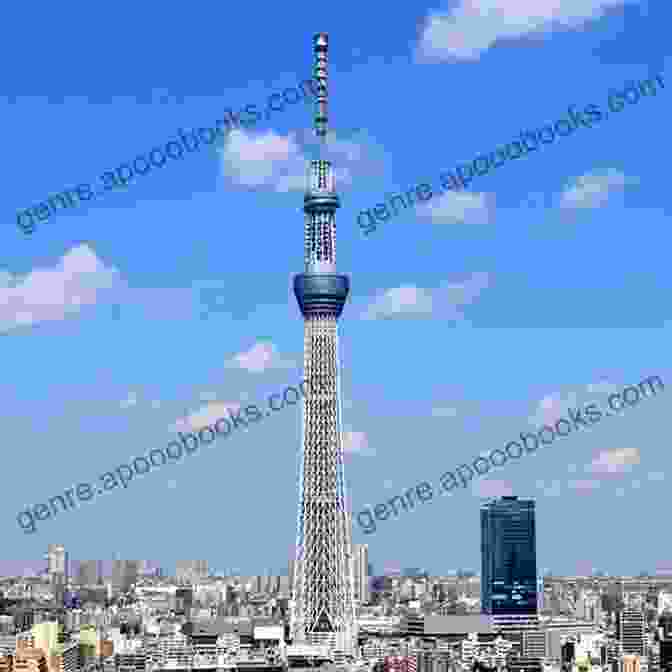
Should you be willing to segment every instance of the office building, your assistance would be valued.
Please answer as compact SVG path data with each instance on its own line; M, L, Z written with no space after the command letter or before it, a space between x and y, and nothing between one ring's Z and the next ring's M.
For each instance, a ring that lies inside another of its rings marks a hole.
M78 583L82 586L93 586L97 585L102 576L99 575L100 561L96 560L84 560L79 562L78 579Z
M538 624L535 502L531 500L522 500L514 496L507 496L484 503L481 507L481 603L482 613L492 615L496 623L504 629L515 628L534 628Z
M644 656L645 652L645 630L644 615L642 611L638 609L624 609L619 613L617 623L617 638L621 643L623 653Z
M351 522L346 503L338 331L337 324L349 292L349 277L336 271L335 212L340 205L331 163L327 158L327 65L328 35L319 32L314 38L315 65L313 78L317 83L315 125L318 141L317 158L308 163L308 182L304 200L304 254L305 272L295 276L293 284L295 296L304 319L304 377L307 388L303 401L302 444L300 454L296 554L291 620L292 639L295 643L330 647L334 653L338 650L352 652L356 643L356 628L351 567L352 557Z

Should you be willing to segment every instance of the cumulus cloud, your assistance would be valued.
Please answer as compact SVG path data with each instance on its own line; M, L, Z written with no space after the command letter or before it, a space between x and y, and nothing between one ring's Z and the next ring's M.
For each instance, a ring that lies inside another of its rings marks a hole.
M450 417L452 418L457 416L458 412L456 408L450 407L434 407L431 413L433 417Z
M374 449L369 446L368 438L365 432L351 431L344 431L342 435L344 453L350 455L356 454L364 456L372 456L376 454Z
M136 405L138 401L137 393L133 392L130 392L127 398L121 401L120 404L121 408L126 409Z
M271 342L258 342L249 350L238 354L225 363L225 368L240 368L252 373L260 373L268 369L284 369L296 367L296 362L282 359L278 353L276 346Z
M600 481L592 479L581 479L577 480L572 480L567 483L569 488L579 492L583 492L588 493L600 487Z
M430 291L413 285L405 285L400 287L389 289L375 299L364 314L362 319L388 319L398 317L426 317L432 314L433 305Z
M546 487L542 491L544 496L551 497L557 497L561 495L561 482L558 480L554 480Z
M560 207L564 209L585 209L596 208L604 206L614 194L623 190L626 185L639 183L637 179L628 177L613 168L603 173L596 173L583 175L570 182L561 194L560 199Z
M472 485L472 494L479 497L492 497L513 496L513 491L509 482L503 480L491 479L481 479Z
M586 471L596 473L608 474L621 473L631 470L632 466L640 463L640 454L638 448L624 448L611 450L601 451L595 459L590 464L586 466Z
M490 284L490 277L488 273L482 272L476 272L464 281L460 283L446 283L433 290L421 288L413 285L407 285L387 290L377 297L373 301L361 315L362 319L372 320L379 319L406 318L425 318L433 316L456 321L463 320L464 316L460 309L463 306L472 304Z
M38 268L22 276L14 276L4 271L0 285L0 332L6 332L18 327L31 325L49 321L58 321L77 313L85 306L96 304L101 291L112 289L119 283L119 273L117 269L105 265L88 245L83 244L71 249L52 267Z
M195 411L181 418L178 418L174 424L169 427L170 432L183 432L201 429L207 425L211 426L220 418L229 418L228 410L235 414L240 408L240 404L233 402L214 402L201 407Z
M576 28L589 21L600 18L609 10L635 0L459 0L450 10L431 10L425 20L415 54L417 62L438 62L452 60L477 60L481 54L502 40L513 40L532 34L540 34L557 28L562 29Z
M606 395L610 393L618 391L618 386L605 380L601 380L596 383L592 383L587 385L587 391L591 394L595 394Z
M316 158L318 143L311 129L288 133L285 137L271 130L261 134L251 134L238 129L230 132L225 143L218 150L221 158L222 174L233 183L250 188L267 188L275 192L304 191L306 186L306 164L312 158ZM350 185L357 166L364 167L369 159L362 144L350 138L340 138L332 131L328 133L326 146L322 149L321 156L332 163L337 184Z
M493 197L483 193L457 192L450 191L418 208L418 216L425 217L438 224L486 224L491 221L493 205Z
M570 393L564 396L556 393L547 395L542 398L537 407L534 414L528 420L530 424L536 427L540 427L544 425L553 426L557 420L566 416L569 408L575 408L577 405L577 395L574 393Z

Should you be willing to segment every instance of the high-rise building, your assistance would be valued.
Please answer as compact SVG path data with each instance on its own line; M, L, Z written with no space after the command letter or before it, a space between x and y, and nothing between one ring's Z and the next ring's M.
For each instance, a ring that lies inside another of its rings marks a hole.
M296 643L331 645L335 649L351 652L355 644L355 623L351 560L351 522L347 511L341 424L342 418L337 323L349 292L349 277L336 272L335 211L340 205L331 164L326 158L327 118L327 63L328 37L324 32L314 36L315 67L313 79L317 84L315 124L318 141L317 158L309 162L307 190L304 199L305 224L304 249L305 272L294 277L294 292L304 319L304 377L307 388L303 401L302 442L299 465L299 493L296 552L291 624L292 638Z
M66 552L64 546L59 544L49 544L48 547L47 557L48 563L48 573L51 575L55 573L66 574Z
M101 577L99 576L100 561L94 560L85 560L79 562L78 581L79 584L85 586L92 586L97 585Z
M481 507L481 554L482 562L481 585L481 597L482 613L494 616L495 623L505 626L534 627L537 621L537 578L535 504L533 500L522 500L514 496L506 496L485 502Z
M622 650L624 654L632 654L640 656L644 656L645 650L645 628L644 615L642 611L638 609L624 609L618 614L617 629L617 637L622 645Z
M354 597L358 604L365 604L370 600L369 589L369 580L368 569L369 565L368 558L368 544L353 544L353 566L354 588Z

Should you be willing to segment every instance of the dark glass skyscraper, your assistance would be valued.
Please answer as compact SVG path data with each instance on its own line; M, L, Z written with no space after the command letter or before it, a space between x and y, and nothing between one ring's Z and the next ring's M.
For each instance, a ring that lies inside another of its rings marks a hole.
M481 587L482 613L492 615L537 615L537 582L535 504L533 500L520 500L514 495L486 502L481 507L481 548L482 562Z

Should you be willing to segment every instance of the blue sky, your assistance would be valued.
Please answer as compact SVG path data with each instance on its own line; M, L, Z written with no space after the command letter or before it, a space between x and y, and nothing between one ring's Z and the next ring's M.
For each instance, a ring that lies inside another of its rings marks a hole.
M667 4L632 0L452 0L448 4L312 5L231 6L197 1L188 3L101 6L12 4L0 49L7 67L0 102L4 119L5 225L0 232L0 321L3 379L2 557L9 561L40 559L49 543L64 543L73 558L142 558L173 568L176 559L196 558L251 574L285 568L296 534L296 458L300 440L300 412L297 406L102 497L40 524L37 534L23 534L16 513L171 441L175 429L245 400L262 405L267 396L301 380L303 325L289 282L303 267L302 181L313 108L298 103L208 149L138 178L126 189L52 217L27 237L16 227L16 213L175 139L176 130L214 124L226 108L242 109L311 76L313 33L330 35L330 145L339 181L337 268L351 275L352 291L340 324L348 480L355 512L509 442L542 413L551 414L656 374L672 383L669 249L668 128L672 95ZM421 566L435 573L480 566L478 509L481 496L512 493L537 499L539 567L572 574L580 565L625 574L671 562L672 548L659 519L672 473L664 415L670 390L504 469L450 498L436 499L365 536L355 524L353 541L368 543L375 568ZM426 205L398 214L366 238L356 224L359 212L424 181L437 186L441 173L565 116L569 105L605 107L609 92L659 73L667 86L623 110L474 180L464 192L437 194ZM200 305L204 286L215 292L219 309Z

